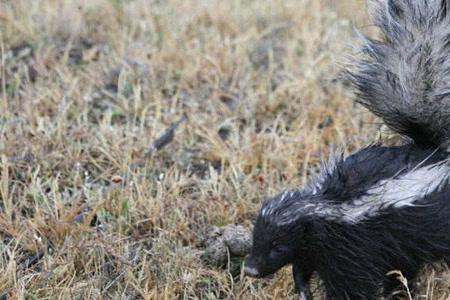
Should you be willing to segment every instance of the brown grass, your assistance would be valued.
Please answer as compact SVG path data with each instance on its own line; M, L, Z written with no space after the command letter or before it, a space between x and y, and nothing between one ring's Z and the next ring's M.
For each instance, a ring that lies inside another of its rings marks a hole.
M352 26L363 27L370 24L365 15L363 1L287 0L282 1L112 0L24 0L0 2L0 201L0 292L15 299L295 299L289 270L282 270L273 280L259 281L246 278L231 268L215 268L202 263L203 240L210 226L237 223L250 227L263 198L278 191L304 184L333 146L350 151L375 140L378 121L351 103L349 90L336 79L348 45L354 41ZM423 299L445 299L449 280L439 272L430 269L423 278ZM148 153L151 143L183 115L187 119L178 127L173 141L158 152Z

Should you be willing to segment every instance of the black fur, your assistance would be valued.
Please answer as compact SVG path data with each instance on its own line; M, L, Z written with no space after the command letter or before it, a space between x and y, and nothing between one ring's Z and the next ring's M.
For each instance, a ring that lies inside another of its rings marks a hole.
M281 226L275 224L276 219L258 216L255 226L252 252L246 263L248 267L258 270L258 277L268 276L287 264L292 264L297 291L304 291L313 272L317 272L323 281L329 299L376 299L391 292L400 283L386 274L390 271L399 270L409 279L413 279L422 266L426 263L450 259L450 186L445 184L443 189L428 195L420 201L420 205L399 209L392 209L388 207L377 216L356 224L349 224L308 215L299 217L295 222ZM396 177L420 167L430 166L447 158L447 153L428 150L421 150L412 146L393 147L371 146L360 151L339 162L331 173L327 174L323 187L319 194L313 195L300 192L294 193L292 199L283 202L288 208L294 202L308 204L313 197L318 201L338 203L361 196L369 187L383 179Z
M329 299L377 299L383 295L388 296L399 283L396 279L387 276L388 271L399 270L409 280L414 279L420 269L427 263L450 259L450 205L449 200L450 187L429 196L423 202L425 207L412 207L400 210L393 210L361 224L355 225L315 220L299 221L300 227L306 226L311 229L303 234L303 239L308 240L309 254L298 253L302 260L315 264L309 267L317 271L324 283Z
M357 95L357 102L368 108L371 112L382 118L387 125L397 133L410 137L421 147L448 147L450 140L450 88L449 84L450 74L450 18L448 11L450 0L375 0L369 1L372 5L375 22L385 36L379 41L365 38L361 51L363 58L354 63L354 68L350 68L347 74L356 89Z
M419 166L425 166L433 164L448 158L448 153L439 151L421 149L411 145L407 145L396 147L385 147L378 145L374 145L362 149L344 160L340 159L336 165L332 173L326 176L321 189L326 196L334 201L344 201L358 197L362 195L371 187L381 180L389 178L406 173Z

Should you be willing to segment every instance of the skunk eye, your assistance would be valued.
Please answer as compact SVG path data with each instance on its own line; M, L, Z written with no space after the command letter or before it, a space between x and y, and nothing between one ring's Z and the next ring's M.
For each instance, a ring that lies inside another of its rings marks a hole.
M286 252L286 247L282 245L276 245L273 249L274 252L278 254L282 254Z

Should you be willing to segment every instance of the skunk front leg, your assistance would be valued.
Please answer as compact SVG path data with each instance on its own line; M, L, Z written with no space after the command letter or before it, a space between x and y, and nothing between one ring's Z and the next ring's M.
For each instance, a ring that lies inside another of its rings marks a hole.
M312 272L306 268L305 267L304 265L299 262L294 262L292 265L293 276L295 285L295 289L296 291L299 295L299 300L308 300L312 299L311 296L308 283L312 275Z

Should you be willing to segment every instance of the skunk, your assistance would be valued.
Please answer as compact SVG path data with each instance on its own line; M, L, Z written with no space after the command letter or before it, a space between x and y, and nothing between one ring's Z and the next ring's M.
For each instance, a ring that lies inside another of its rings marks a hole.
M450 142L450 0L369 0L372 15L383 36L382 40L372 40L364 36L359 58L346 73L356 90L356 101L381 118L388 127L410 141L401 146L391 147L373 144L345 158L341 155L330 160L315 179L305 187L283 192L264 203L256 221L253 233L253 245L244 270L247 276L262 277L274 273L285 265L292 265L294 282L301 299L311 298L308 284L314 271L322 279L327 299L377 299L390 296L398 286L398 280L389 275L391 271L399 271L411 281L425 264L441 261L448 263L450 259L450 166L448 149Z

